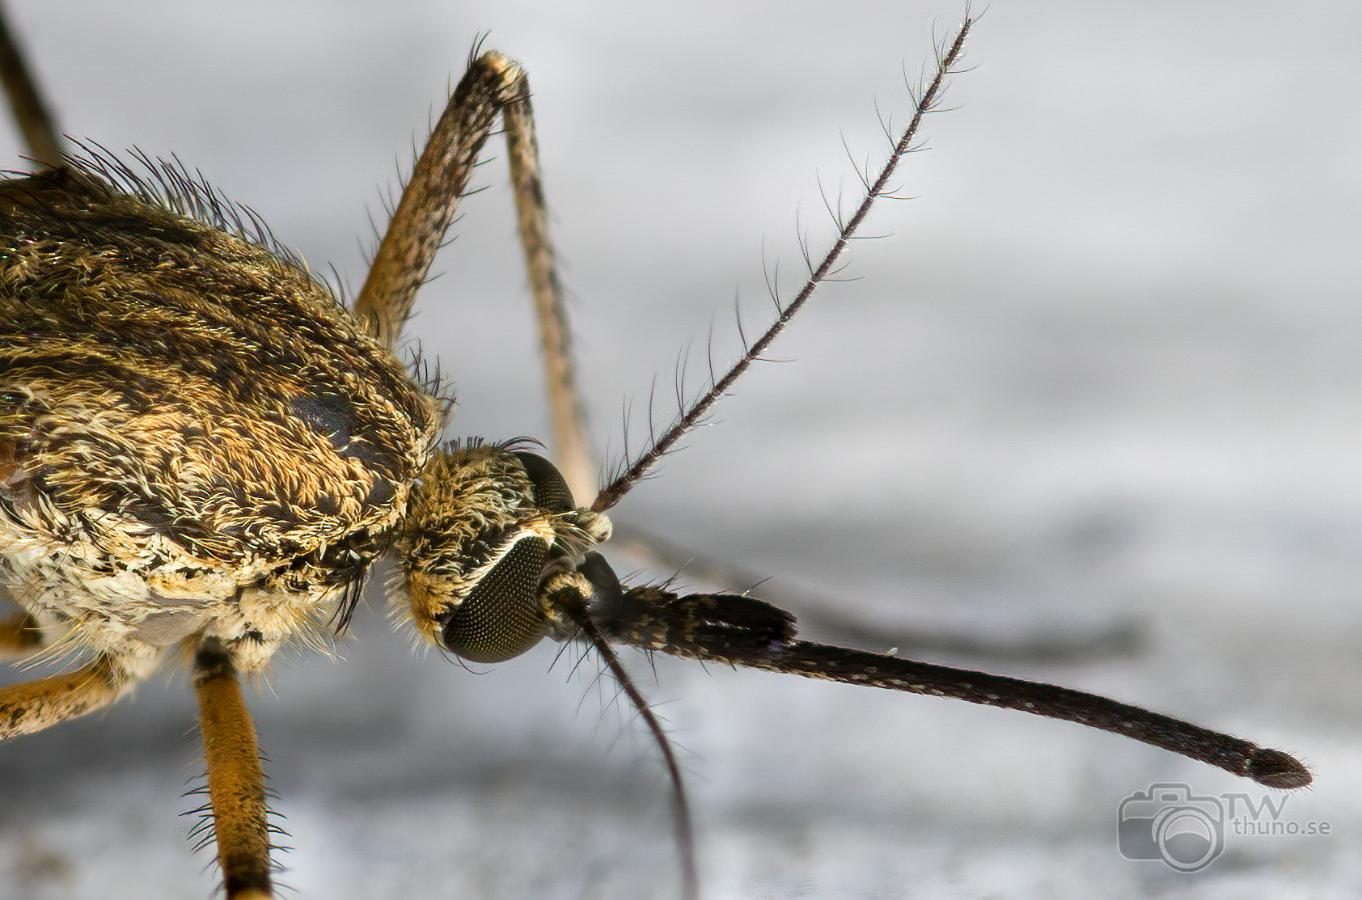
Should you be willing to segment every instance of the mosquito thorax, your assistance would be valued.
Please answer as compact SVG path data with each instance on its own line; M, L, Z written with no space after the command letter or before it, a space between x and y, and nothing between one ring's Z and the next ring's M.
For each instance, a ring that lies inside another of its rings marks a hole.
M605 516L577 506L562 474L544 457L510 446L452 446L435 452L412 490L399 541L401 580L417 629L438 645L468 661L500 662L525 652L551 633L541 598L541 583L550 573L576 564L593 545L609 538L611 524Z

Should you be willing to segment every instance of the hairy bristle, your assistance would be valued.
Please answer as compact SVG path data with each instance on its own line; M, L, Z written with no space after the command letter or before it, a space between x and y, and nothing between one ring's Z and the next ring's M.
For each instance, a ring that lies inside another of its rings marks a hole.
M967 10L966 17L957 32L937 47L934 75L921 92L914 96L914 113L873 183L863 177L865 192L853 215L845 219L833 212L838 232L833 243L816 267L810 255L805 257L809 275L800 291L788 304L782 304L776 296L776 319L757 340L744 348L742 355L720 378L711 374L709 388L687 405L681 401L678 415L662 435L650 440L646 450L635 460L621 467L619 472L598 494L592 505L593 511L602 512L616 505L676 444L680 438L703 422L712 407L753 363L758 360L820 285L839 272L838 261L878 199L889 195L888 185L900 159L915 148L922 120L941 102L948 77L958 71L956 67L963 55L965 41L976 19ZM684 397L684 386L678 374L678 398Z
M567 604L563 607L583 636L595 649L648 728L663 757L673 791L674 828L682 870L682 895L688 900L695 900L699 897L698 874L693 829L689 805L680 766L668 737L656 715L624 668L614 650L591 619L583 605Z
M98 141L67 136L66 140L75 148L62 154L62 162L66 167L105 184L112 189L229 233L265 249L308 274L334 295L333 286L311 272L302 256L277 238L258 212L248 205L231 200L214 187L198 169L192 171L173 153L169 159L152 156L140 148L134 147L124 151L133 161L132 165Z

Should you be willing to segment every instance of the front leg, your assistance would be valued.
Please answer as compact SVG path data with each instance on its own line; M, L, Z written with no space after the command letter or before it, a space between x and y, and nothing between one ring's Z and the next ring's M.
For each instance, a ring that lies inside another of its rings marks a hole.
M499 113L510 104L527 99L527 87L519 67L498 53L489 52L474 60L458 84L415 165L375 255L355 305L355 313L389 349L396 345L416 294L425 278L465 191L482 148Z
M258 745L251 717L242 695L235 665L229 652L217 640L209 639L201 645L195 657L193 678L207 765L208 787L219 861L228 900L265 900L272 897L269 827L267 821L267 806Z
M494 50L473 58L433 130L405 187L356 302L355 312L390 349L397 343L404 322L467 187L483 145L500 115L505 131L518 226L538 322L557 461L574 494L590 497L595 487L594 467L581 417L567 323L549 230L541 179L528 80L521 66Z
M129 690L149 667L124 657L102 656L76 671L0 688L0 741L43 730L62 721L105 708Z

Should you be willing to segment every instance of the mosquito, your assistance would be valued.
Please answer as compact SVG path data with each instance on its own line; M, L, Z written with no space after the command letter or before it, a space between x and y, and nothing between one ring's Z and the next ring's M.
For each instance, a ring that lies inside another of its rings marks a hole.
M743 352L598 488L584 432L539 170L529 84L523 67L500 53L476 48L401 193L358 296L348 308L271 234L251 209L231 203L180 161L61 139L7 29L0 28L0 72L36 168L0 183L0 585L22 610L0 626L0 646L12 657L71 653L82 663L71 671L0 689L0 739L16 738L109 706L181 649L190 660L207 766L204 845L215 843L226 895L234 900L271 897L273 840L258 744L239 679L266 671L275 652L290 642L320 641L328 623L346 626L372 566L389 554L397 561L389 593L421 640L460 660L492 665L549 639L594 651L651 733L669 774L683 895L697 897L699 880L682 771L662 725L620 660L616 647L1019 710L1124 735L1278 789L1309 785L1309 771L1291 755L1123 703L1063 687L801 640L792 614L748 593L681 593L667 585L623 583L597 548L613 535L609 514L700 423L840 266L844 252L939 102L977 20L969 14L941 44L890 156L821 258L810 257L808 278ZM441 381L397 358L402 331L488 138L498 123L505 134L518 223L546 365L556 458L526 440L443 442L453 403Z

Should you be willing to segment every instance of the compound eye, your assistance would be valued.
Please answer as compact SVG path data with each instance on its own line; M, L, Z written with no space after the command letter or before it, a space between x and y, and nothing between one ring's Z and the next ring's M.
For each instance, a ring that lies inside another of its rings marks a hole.
M547 626L538 597L539 586L548 554L548 544L542 538L527 536L519 539L449 614L442 626L442 641L448 650L469 661L484 663L502 662L526 652L546 636Z
M553 513L563 513L572 512L575 507L574 499L565 479L556 467L544 457L528 452L521 451L514 454L521 463L530 479L533 488L535 505L546 512Z

